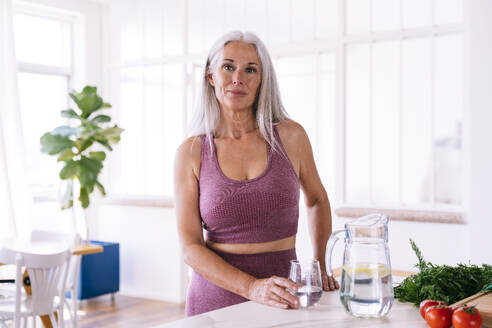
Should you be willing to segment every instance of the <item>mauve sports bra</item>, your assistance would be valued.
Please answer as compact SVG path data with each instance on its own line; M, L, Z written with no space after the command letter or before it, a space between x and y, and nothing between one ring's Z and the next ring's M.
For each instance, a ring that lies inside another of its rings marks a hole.
M231 179L224 175L219 165L214 143L211 155L209 143L205 135L202 135L201 158L201 165L199 183L199 200L200 212L203 226L207 233L207 240L219 243L256 243L273 241L289 237L297 233L299 210L299 201L300 187L297 175L289 159L280 152L286 154L275 126L274 127L274 135L282 150L273 151L267 143L268 162L265 171L256 178L241 181Z

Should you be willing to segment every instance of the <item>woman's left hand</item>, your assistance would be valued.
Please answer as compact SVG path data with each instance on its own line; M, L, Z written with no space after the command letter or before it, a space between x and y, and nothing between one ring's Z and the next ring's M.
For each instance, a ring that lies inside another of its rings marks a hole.
M325 270L322 270L321 276L322 280L323 290L326 291L332 291L339 288L339 285L335 278L333 276L329 276L326 272Z

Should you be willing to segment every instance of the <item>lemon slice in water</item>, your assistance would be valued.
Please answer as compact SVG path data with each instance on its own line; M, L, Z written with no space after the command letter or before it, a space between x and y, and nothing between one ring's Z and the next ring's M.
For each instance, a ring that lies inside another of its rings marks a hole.
M390 274L391 272L390 268L384 264L370 263L358 263L354 266L343 266L342 269L344 271L350 276L354 276L354 275L358 278L370 277L371 278L382 278Z

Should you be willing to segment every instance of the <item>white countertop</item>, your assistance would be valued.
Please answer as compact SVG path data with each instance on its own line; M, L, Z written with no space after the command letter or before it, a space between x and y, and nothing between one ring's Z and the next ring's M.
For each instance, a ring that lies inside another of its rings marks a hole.
M320 302L315 307L297 310L282 310L262 305L251 301L169 323L157 326L159 328L273 328L321 328L362 327L429 328L420 315L419 310L411 304L395 301L387 317L376 319L368 319L356 318L346 313L339 299L338 291L335 292L324 292Z

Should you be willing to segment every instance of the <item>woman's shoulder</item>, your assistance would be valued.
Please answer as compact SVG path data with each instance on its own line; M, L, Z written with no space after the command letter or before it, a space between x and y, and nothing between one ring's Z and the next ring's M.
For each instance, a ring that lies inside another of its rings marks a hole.
M300 164L304 159L306 150L310 149L310 145L309 140L307 134L301 124L289 119L285 119L276 125L280 140L293 166L298 177L300 173Z
M183 153L183 155L189 154L189 156L191 156L202 153L201 152L202 136L198 135L200 136L192 136L185 139L178 148L177 152L179 153Z
M298 130L302 129L303 131L303 128L301 124L291 119L286 118L276 124L278 130L279 129L294 130Z
M184 140L178 148L176 152L176 164L182 167L190 165L197 176L200 168L201 156L201 150L202 140L201 136L191 136Z
M295 121L290 119L284 119L276 125L278 133L284 146L289 143L296 145L306 142L307 138L307 134L305 130L302 125Z

